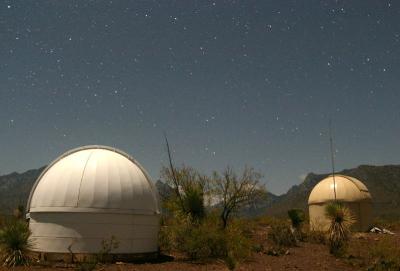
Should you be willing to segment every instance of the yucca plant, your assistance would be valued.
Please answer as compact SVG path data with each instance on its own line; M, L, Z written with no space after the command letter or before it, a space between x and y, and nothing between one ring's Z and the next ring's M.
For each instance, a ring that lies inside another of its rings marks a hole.
M330 202L325 208L325 213L326 217L330 220L330 226L328 230L328 239L330 251L334 256L339 256L343 253L345 249L350 236L350 227L355 221L349 209L340 203L338 202Z
M29 259L27 255L28 249L32 246L29 240L30 232L28 224L23 220L12 218L14 219L7 220L0 231L0 246L2 257L3 265L12 267L19 265L29 265Z
M302 224L305 220L305 215L303 210L299 209L291 209L288 211L288 215L291 221L292 225L293 228L297 229L301 228Z
M185 208L192 218L196 220L200 220L204 217L205 213L204 199L203 192L201 188L196 186L192 186L192 187L187 188L183 197L183 200Z
M302 229L303 224L305 220L305 215L303 210L299 209L291 209L288 211L288 215L291 221L292 227L293 230L296 238L300 240L302 240L304 239L304 235Z

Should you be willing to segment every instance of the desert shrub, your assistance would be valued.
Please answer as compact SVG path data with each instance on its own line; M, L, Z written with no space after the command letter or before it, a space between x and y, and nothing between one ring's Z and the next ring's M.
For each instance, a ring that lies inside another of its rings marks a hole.
M286 251L286 248L295 246L296 244L296 239L292 230L289 223L286 221L280 220L276 220L270 224L270 229L268 232L268 240L272 241L273 246L272 251L273 249L273 254L282 254L283 251Z
M297 239L303 241L305 237L302 227L305 220L305 214L303 210L299 209L292 209L288 211L288 215L291 221L293 229L294 229L294 234L296 238Z
M169 219L161 229L159 237L159 243L161 251L177 251L184 254L191 260L202 260L214 258L217 259L223 259L226 263L228 267L231 267L241 260L249 256L251 252L252 245L249 237L245 232L244 227L240 221L234 221L224 230L220 225L218 216L208 216L196 224L188 215L178 214L173 219Z
M212 225L209 225L209 223L202 223L202 224L193 226L188 224L183 231L183 235L179 238L180 248L190 259L194 260L210 258L216 258L225 256L227 250L225 236L222 231Z
M169 225L165 223L165 218L161 220L160 230L158 236L158 244L159 250L165 253L169 253L173 250L174 244L174 238L175 240L173 225Z
M103 262L101 263L112 261L111 257L111 252L119 247L119 242L115 236L112 236L108 239L103 239L101 243L101 248L99 252L97 253L96 257L98 262Z
M328 204L325 208L325 214L330 221L330 226L328 230L328 244L330 249L330 253L336 256L340 256L344 254L349 239L350 233L350 228L354 221L349 209L341 204L337 202L333 202Z
M215 174L210 178L189 167L174 168L172 161L167 141L170 166L162 169L161 176L171 188L171 194L163 198L163 206L165 210L159 237L159 247L161 252L169 252L174 251L182 253L191 260L201 260L213 258L224 260L227 266L232 270L238 262L250 255L252 247L249 228L234 216L241 207L253 201L263 190L262 185L258 185L259 174L250 169L246 169L240 178L229 169L222 176ZM217 206L210 208L215 200L219 201Z
M320 244L326 244L327 240L326 239L326 232L317 229L313 229L306 232L306 240L311 243Z
M291 209L288 211L288 215L291 221L293 228L298 229L296 228L301 228L302 225L305 220L305 215L303 210L299 209Z
M261 217L256 217L254 220L255 224L261 226L268 226L275 222L276 218L275 218L271 216L259 216Z
M373 271L396 271L400 270L400 247L395 242L391 236L385 236L373 245L368 248L368 254L365 258L372 262L370 262L368 270Z
M76 266L76 270L79 271L91 271L95 270L98 264L98 262L96 260L92 259L91 260L83 262L78 262L78 264Z
M226 251L227 256L231 255L234 259L239 260L245 259L249 257L251 253L253 247L254 247L250 237L250 231L247 222L239 219L235 219L237 220L232 220L230 225L226 228L225 233L227 252Z
M112 253L111 255L112 250L117 249L119 245L119 242L115 236L112 236L108 239L103 239L101 242L101 247L98 253L91 257L89 257L83 261L77 261L76 266L76 270L79 271L90 271L95 270L97 266L101 263L108 263L114 261ZM75 261L76 259L70 246L69 250L72 255L73 260Z
M5 266L29 265L28 249L32 246L28 238L31 233L28 225L25 221L13 218L4 222L3 228L0 231L0 245L2 256L2 260Z
M324 231L324 224L320 221L315 221L315 219L312 223L308 223L305 228L305 237L306 241L311 243L318 244L327 244L327 234L325 229Z
M204 196L207 192L208 177L204 176L194 169L183 165L181 168L170 167L168 168L164 167L161 171L161 176L172 189L172 194L163 199L165 209L169 212L179 212L186 215L190 215L192 219L200 220L205 216Z
M237 264L237 260L229 254L228 254L224 261L225 261L225 263L229 270L234 270L236 268Z

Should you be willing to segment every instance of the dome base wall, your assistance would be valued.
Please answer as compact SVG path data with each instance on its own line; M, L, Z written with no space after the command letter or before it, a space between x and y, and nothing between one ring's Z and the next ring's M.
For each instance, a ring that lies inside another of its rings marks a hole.
M372 204L369 202L342 202L343 205L349 209L355 221L351 229L354 231L368 231L372 223ZM313 230L317 230L326 231L329 229L330 223L329 219L325 215L325 208L328 203L322 203L318 204L313 204L309 205L309 210L310 228Z
M112 239L117 243L117 246L111 250L111 254L131 254L152 253L158 251L159 215L140 215L118 214L96 213L30 213L30 217L29 226L32 233L30 237L33 246L31 250L35 252L50 253L81 254L96 254L104 250L104 242L110 243Z

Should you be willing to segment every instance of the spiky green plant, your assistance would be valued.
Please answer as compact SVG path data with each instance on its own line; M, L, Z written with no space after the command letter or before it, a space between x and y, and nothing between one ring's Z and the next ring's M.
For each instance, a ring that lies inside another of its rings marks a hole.
M303 210L299 209L291 209L288 211L288 215L291 221L293 231L296 238L297 239L303 241L304 239L304 234L302 230L302 227L305 220L305 215Z
M193 186L186 189L185 194L183 197L183 201L186 209L193 219L199 220L203 218L205 214L204 199L203 192L201 188L197 186Z
M325 213L326 217L330 220L330 226L328 230L328 237L330 252L336 256L343 254L350 236L350 227L355 221L349 209L340 203L338 202L330 202L325 208Z
M288 211L288 215L291 221L293 228L297 229L301 228L302 224L305 220L305 215L303 210L299 209L291 209Z
M29 258L27 254L28 250L31 246L29 239L28 239L31 233L28 225L25 221L18 219L11 219L6 221L3 227L0 231L0 246L2 257L3 265L12 267L19 265L29 265Z

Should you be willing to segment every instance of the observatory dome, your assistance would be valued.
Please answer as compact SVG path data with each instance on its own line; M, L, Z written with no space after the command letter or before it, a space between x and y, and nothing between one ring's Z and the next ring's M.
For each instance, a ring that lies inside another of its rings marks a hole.
M348 176L335 174L329 176L318 183L311 192L308 199L310 222L312 228L321 230L325 230L329 228L330 222L325 216L325 206L329 203L336 200L349 208L352 215L355 219L355 223L352 229L363 231L368 229L372 221L372 198L366 186L358 179Z
M335 200L335 195L334 184L336 187L336 200L343 202L353 202L371 199L370 193L365 185L360 181L355 178L347 176L341 175L335 175L334 177L331 175L321 181L315 186L311 192L308 200L308 204L312 204L321 203L327 202Z
M96 253L100 251L103 240L115 237L119 245L114 252L120 254L130 254L152 252L157 251L157 240L159 225L159 212L157 192L149 176L141 165L129 155L119 150L109 147L96 145L82 147L69 151L58 158L47 167L39 177L32 188L27 205L27 215L32 233L33 251L61 253L70 253L69 248L75 253Z

